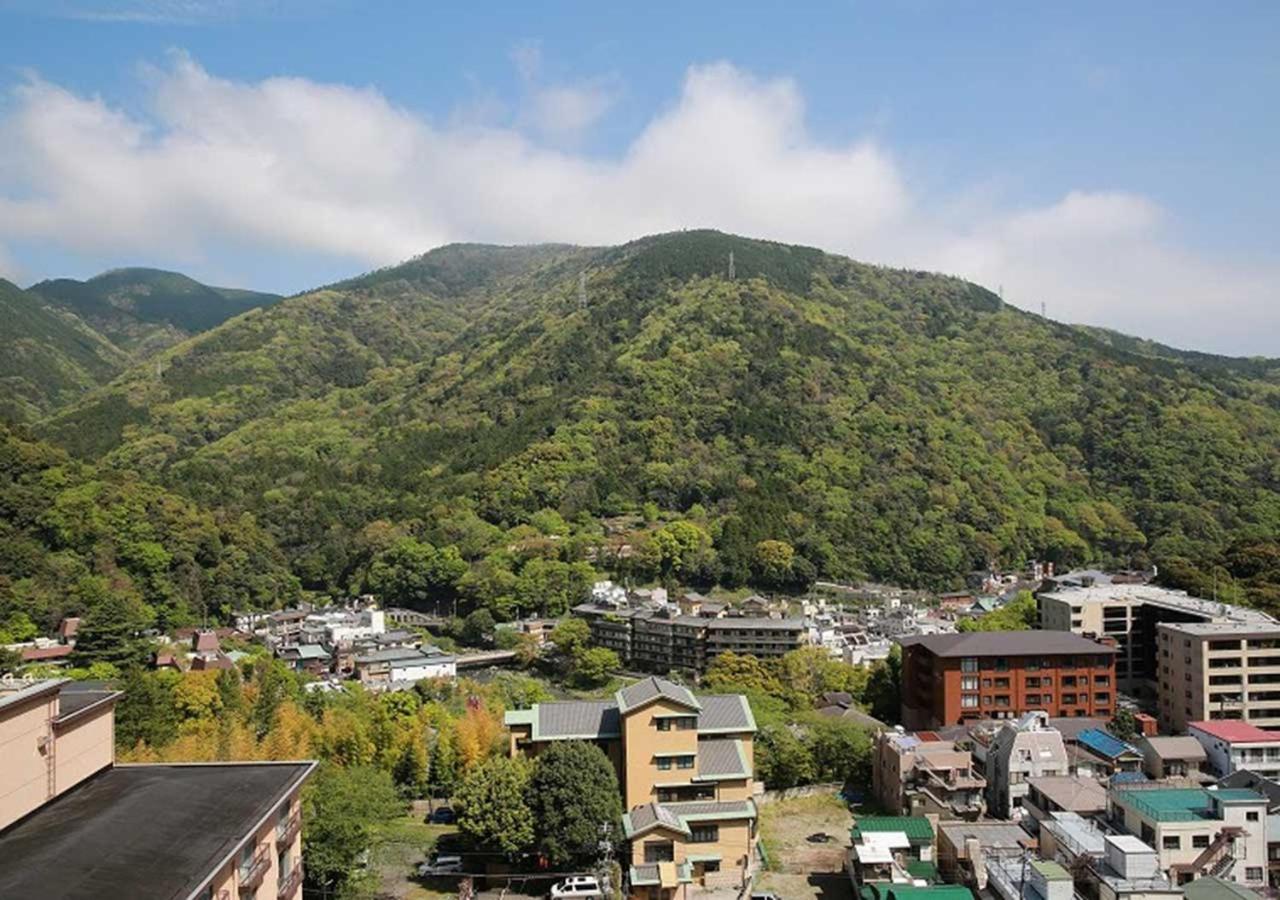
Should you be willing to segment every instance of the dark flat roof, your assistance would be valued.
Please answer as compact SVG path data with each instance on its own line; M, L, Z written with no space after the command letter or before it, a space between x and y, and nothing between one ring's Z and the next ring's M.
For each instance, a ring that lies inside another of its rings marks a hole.
M0 897L45 897L72 900L126 896L135 900L185 900L202 885L256 827L312 769L314 762L193 765L134 765L109 768L62 795L0 833Z
M919 645L942 657L973 656L1000 656L1005 657L1051 655L1116 654L1116 649L1065 631L1036 630L1032 631L977 632L903 637L899 642L904 648Z

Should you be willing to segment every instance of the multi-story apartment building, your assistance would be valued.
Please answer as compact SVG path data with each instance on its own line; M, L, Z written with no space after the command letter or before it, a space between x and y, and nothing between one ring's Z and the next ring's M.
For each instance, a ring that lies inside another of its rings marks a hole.
M1061 734L1049 726L1047 713L1033 710L1015 721L1006 722L992 737L986 756L986 770L988 786L988 808L993 816L1008 819L1021 819L1023 802L1030 792L1029 779L1068 775L1067 751Z
M1112 824L1125 830L1156 850L1161 868L1177 886L1204 875L1216 876L1250 887L1264 887L1267 873L1266 799L1256 792L1244 789L1198 788L1173 788L1153 783L1111 789L1109 797L1109 817Z
M313 762L125 765L114 764L114 708L119 692L88 689L59 679L35 682L0 682L0 889L2 897L56 897L67 900L109 897L223 900L254 898L296 900L302 895L300 788L315 766Z
M652 676L619 690L613 700L544 703L506 714L512 754L536 755L549 741L583 740L601 747L616 768L625 808L623 827L630 846L629 897L647 900L685 900L688 886L743 887L752 871L756 841L756 809L752 797L754 720L745 698L739 695L695 695L677 684Z
M1192 597L1185 592L1166 589L1147 584L1113 583L1086 587L1063 586L1037 593L1039 624L1045 630L1068 631L1087 637L1111 639L1117 648L1116 675L1120 690L1155 699L1160 672L1156 638L1159 624L1224 624L1280 631L1280 622L1257 610Z
M728 652L744 655L752 655L762 659L779 657L804 645L806 641L805 620L798 618L744 617L724 617L708 621L706 656L709 665L720 654Z
M1115 648L1073 634L1053 631L1024 631L927 635L903 637L903 725L910 730L936 728L984 718L1017 718L1030 711L1043 711L1063 717L1080 716L1110 718L1115 708Z
M1204 750L1208 767L1219 779L1240 771L1247 771L1269 779L1280 779L1280 730L1265 730L1245 721L1201 721L1188 723L1188 733L1200 743Z
M1159 688L1159 720L1162 731L1185 731L1190 722L1205 720L1241 720L1268 727L1280 727L1280 622L1265 626L1228 623L1202 623L1174 624L1162 623L1158 626Z
M614 650L625 665L660 674L679 670L700 675L717 655L726 652L753 655L762 658L778 657L805 644L807 635L804 620L763 617L723 617L718 614L688 615L680 613L677 607L635 609L611 604L585 603L572 608L573 614L588 621L593 644Z
M881 807L894 816L918 816L935 814L944 819L978 819L985 813L985 779L975 768L972 754L952 741L926 739L899 730L880 733L876 740L873 759L873 791Z

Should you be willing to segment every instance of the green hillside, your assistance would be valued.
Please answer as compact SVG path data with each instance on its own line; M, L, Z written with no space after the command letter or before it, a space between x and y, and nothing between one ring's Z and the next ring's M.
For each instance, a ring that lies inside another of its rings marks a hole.
M0 421L23 421L35 419L74 399L123 370L128 363L128 356L73 315L51 308L40 298L0 278L0 363Z
M1060 564L1158 562L1175 582L1194 587L1219 566L1219 593L1279 606L1280 388L1251 366L1212 365L1144 352L1004 306L993 293L957 278L864 265L815 250L704 232L684 232L601 249L457 246L284 303L203 334L165 353L160 366L140 367L44 424L42 434L116 469L141 469L205 505L254 514L309 586L351 585L367 577L369 559L403 536L438 548L454 545L471 569L456 590L505 612L549 567L581 560L643 577L770 586L800 585L817 574L949 587L975 567L1044 558ZM579 276L587 273L585 308L579 305ZM725 277L732 250L737 279Z
M32 286L29 290L76 314L116 344L140 359L196 333L206 331L239 314L278 302L281 298L277 295L239 289L210 287L178 273L145 268L123 268L109 271L86 281L67 279L48 280Z

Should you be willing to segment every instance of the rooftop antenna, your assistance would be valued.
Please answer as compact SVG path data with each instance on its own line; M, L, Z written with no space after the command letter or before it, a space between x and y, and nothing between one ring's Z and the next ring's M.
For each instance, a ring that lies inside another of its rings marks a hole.
M578 289L578 303L580 309L585 309L587 305L586 280L586 273L584 271L580 273Z
M735 280L735 269L734 254L732 250L729 252L728 271L728 280Z

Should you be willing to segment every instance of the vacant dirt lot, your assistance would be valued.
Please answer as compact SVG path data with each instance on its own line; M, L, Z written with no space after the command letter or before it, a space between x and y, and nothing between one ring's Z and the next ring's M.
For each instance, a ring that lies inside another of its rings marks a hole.
M757 877L755 890L769 890L788 900L806 898L825 900L845 900L852 897L852 891L844 871L844 864L852 818L845 803L833 794L777 802L762 806L760 812L761 837L769 860L770 870ZM807 838L819 833L831 836L827 842L811 842Z

